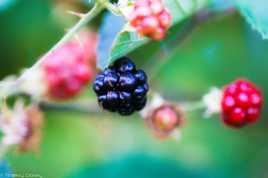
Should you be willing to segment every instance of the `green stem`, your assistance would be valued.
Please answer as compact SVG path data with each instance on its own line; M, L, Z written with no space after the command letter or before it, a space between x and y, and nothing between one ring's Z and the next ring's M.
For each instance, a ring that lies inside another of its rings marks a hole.
M195 102L191 102L179 103L179 104L185 111L189 112L198 110L206 108L205 107L205 106L203 102L201 101L193 101Z
M65 34L62 39L51 48L45 55L30 68L28 69L20 76L16 82L19 83L24 82L28 75L32 75L29 73L36 68L38 68L46 57L46 56L50 55L53 51L61 46L69 40L81 29L86 26L89 21L90 21L100 13L105 7L103 2L99 1L97 1L93 8L86 14L85 14L83 18L81 18L75 26L70 29L68 33Z
M39 107L44 111L55 111L70 112L74 112L90 114L95 114L100 113L101 110L100 109L96 103L96 101L94 100L87 100L83 102L82 101L74 103L56 103L47 101L43 101L39 102Z
M183 14L186 15L188 13L184 10L183 6L182 6L180 1L178 0L176 1L175 2L176 6L180 9Z
M70 29L62 38L59 42L54 45L48 52L31 67L25 70L20 77L13 81L8 83L4 81L0 82L0 98L1 100L7 97L15 94L19 92L20 92L20 87L23 82L28 79L29 75L32 75L32 71L39 68L45 58L53 52L53 51L61 46L69 40L80 30L84 27L105 8L107 0L98 0L95 4L93 8L79 20L75 26Z
M47 52L46 56L53 52L54 50L58 48L73 37L80 29L86 26L88 22L92 20L104 7L100 3L96 3L96 4L88 13L84 15L84 17L80 19L76 25L70 29L70 30L57 44L53 46L51 50Z

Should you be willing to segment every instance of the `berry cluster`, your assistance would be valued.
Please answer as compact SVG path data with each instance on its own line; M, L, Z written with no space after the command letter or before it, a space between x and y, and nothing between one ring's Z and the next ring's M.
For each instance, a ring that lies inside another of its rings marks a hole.
M178 121L178 117L176 111L171 107L167 106L163 106L163 107L158 108L153 115L153 120L157 129L161 130L159 131L167 132L173 130L177 125L178 127L179 122Z
M71 98L78 94L85 85L94 77L95 73L95 57L96 39L96 35L90 34L87 33L87 36L83 32L83 36L88 38L83 38L83 41L79 41L75 40L67 42L47 56L42 64L42 67L47 88L47 94L50 98L58 100L62 100Z
M153 109L151 113L147 116L145 121L149 127L158 138L166 138L170 136L179 126L183 125L184 119L183 120L184 115L182 111L177 109L173 105L169 104L163 104L158 107Z
M222 108L222 116L224 123L230 126L239 128L249 123L253 123L257 121L258 120L263 103L262 95L259 89L251 83L247 81L243 80L238 80L233 83L225 87L223 92L223 96L221 104Z
M164 4L160 1L162 0L136 0L134 5L134 9L131 15L130 16L130 24L142 35L147 36L155 40L160 40L164 38L167 30L169 27L172 21L171 16L167 10L166 11Z
M143 70L136 70L135 64L128 58L124 57L116 61L113 66L109 67L101 73L97 75L93 85L93 88L96 93L98 97L98 101L102 108L108 110L112 112L117 112L121 115L129 115L136 111L143 109L146 104L147 99L146 94L148 91L147 77Z

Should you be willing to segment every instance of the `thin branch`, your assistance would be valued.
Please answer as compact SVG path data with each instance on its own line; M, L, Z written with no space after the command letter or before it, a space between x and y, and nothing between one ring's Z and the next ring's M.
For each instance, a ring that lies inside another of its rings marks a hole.
M178 0L179 1L175 1L175 5L180 9L183 14L187 14L187 13L183 7L180 1Z
M205 109L206 106L205 105L202 101L194 101L190 102L186 102L176 103L176 106L179 107L183 108L184 111L188 112L192 112L198 110Z
M6 80L0 81L0 99L2 100L6 97L13 95L19 92L20 92L20 87L27 78L31 75L32 75L32 71L34 71L39 68L45 58L51 54L54 50L60 47L66 42L72 38L79 30L86 26L88 22L92 20L95 17L105 8L107 4L106 5L107 0L97 0L95 3L94 7L86 14L71 28L69 32L65 34L60 41L53 46L50 50L31 67L24 71L21 76L20 76L16 79L13 78L9 80ZM93 112L97 110L95 105L94 104L95 107L92 107L92 105L76 106L60 105L53 103L40 103L40 106L44 108L54 108L63 109L65 108L69 110L72 108L82 111L87 112ZM1 143L0 144L0 161L3 159L4 155L8 152L9 148L9 146L5 144Z
M39 60L30 68L25 71L18 79L17 82L19 83L24 81L27 77L31 71L39 67L42 63L45 58L50 55L53 51L61 46L69 40L81 29L86 26L86 24L99 14L99 12L105 7L100 3L96 3L92 9L86 14L85 14L83 18L81 18L75 26L70 29L68 33L57 43Z
M17 93L21 85L29 76L30 75L32 75L32 71L39 68L42 63L46 57L50 55L53 51L61 46L69 40L80 30L87 25L87 23L93 19L95 17L105 8L105 4L101 1L97 1L92 9L81 18L62 38L58 43L57 43L42 57L31 67L27 69L23 72L21 76L11 82L8 83L4 81L0 82L0 95L1 99L2 99L9 96L15 94L13 93Z
M40 108L44 111L54 111L71 112L75 112L88 114L93 113L100 113L100 108L96 103L98 102L91 100L87 100L89 101L74 103L57 103L53 102L43 101L39 103Z
M92 99L85 99L85 100L69 103L65 103L46 101L39 101L38 106L44 111L50 111L69 112L73 112L87 114L97 114L102 112L102 111L101 107L97 104L96 100ZM186 101L176 102L165 100L167 102L171 103L175 106L182 109L187 112L192 112L198 110L205 109L206 106L204 104L201 100L195 101Z

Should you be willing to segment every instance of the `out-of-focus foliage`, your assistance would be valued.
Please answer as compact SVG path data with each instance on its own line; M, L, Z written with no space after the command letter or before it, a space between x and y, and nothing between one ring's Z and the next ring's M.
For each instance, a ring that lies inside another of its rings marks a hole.
M222 125L218 116L208 119L204 119L201 112L190 113L186 124L182 131L182 141L171 140L161 141L152 136L138 115L126 118L111 114L88 115L73 113L47 112L45 118L44 136L39 155L29 153L21 155L13 150L8 156L9 165L14 173L34 173L50 178L73 177L82 177L89 174L93 178L110 175L118 178L133 177L141 172L140 177L149 176L157 177L147 170L159 166L159 177L166 172L170 172L171 176L176 177L188 178L192 176L206 178L267 178L267 154L268 146L267 137L268 121L267 108L263 112L261 121L255 125L239 130L230 129ZM261 87L267 101L268 94L267 61L268 42L263 40L237 13L216 17L197 26L190 18L172 28L168 36L164 41L156 43L150 43L130 54L139 67L144 68L150 77L151 87L173 101L198 99L213 86L221 86L239 77L246 77ZM16 4L0 14L0 51L1 61L0 72L1 78L18 71L22 68L31 65L35 60L52 46L64 33L65 24L56 20L54 1L36 0L23 0ZM87 95L94 96L90 89L86 90ZM72 16L66 15L65 19L68 23ZM115 171L111 170L110 166L114 166ZM142 155L129 156L138 153ZM131 168L133 164L135 172ZM179 172L181 176L177 176Z
M255 1L249 0L235 0L240 11L246 19L249 22L253 29L257 30L262 36L264 39L268 39L268 12L267 14L268 1L266 0L253 0Z
M107 178L107 177L112 178L124 177L133 178L165 178L169 177L171 178L175 177L190 178L213 178L217 177L218 178L223 178L222 173L207 173L205 169L193 168L185 167L177 162L170 160L159 158L156 156L150 156L142 154L134 154L126 157L123 157L119 159L115 158L109 161L106 161L102 164L91 166L87 167L72 175L67 177L72 178L86 178L90 177Z
M129 27L126 26L126 28L122 28L116 36L113 43L109 43L106 45L102 45L107 48L102 48L102 51L98 51L98 55L101 55L98 58L98 68L102 69L106 68L110 63L121 57L149 42L149 39L142 37L135 32L129 31L128 30ZM172 17L173 23L171 24L175 25L180 22L181 22L186 18L192 15L202 8L209 4L209 0L190 0L186 1L176 0L163 0L166 6ZM101 38L100 43L105 43L108 41L104 40L106 35L108 37L110 32L102 30L100 35L105 37ZM114 28L115 23L107 23L102 27L110 29ZM108 17L112 20L112 16L106 16ZM102 53L109 53L105 55ZM105 56L105 58L101 58ZM107 21L106 19L103 20Z
M210 10L215 11L221 11L229 9L229 8L233 8L235 3L234 4L234 0L211 0L209 6Z
M3 10L4 11L17 2L17 0L1 0L0 3L0 14Z
M25 1L23 0L16 3L16 4L0 14L0 21L1 31L0 36L1 42L0 46L1 62L3 67L0 71L1 76L18 72L19 70L32 64L34 60L36 60L47 51L49 47L50 47L59 40L64 32L64 27L60 26L53 15L54 9L53 5L49 1L39 0L29 0Z

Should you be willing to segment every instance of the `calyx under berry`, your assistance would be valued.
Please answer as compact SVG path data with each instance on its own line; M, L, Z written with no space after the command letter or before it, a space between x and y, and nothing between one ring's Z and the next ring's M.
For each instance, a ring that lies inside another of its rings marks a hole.
M96 76L96 78L93 84L93 89L97 95L99 104L102 108L111 112L117 112L121 115L130 115L134 112L143 109L146 104L147 100L146 95L149 89L147 81L147 77L144 71L140 69L137 70L135 65L128 57L124 57L119 59L111 66Z

